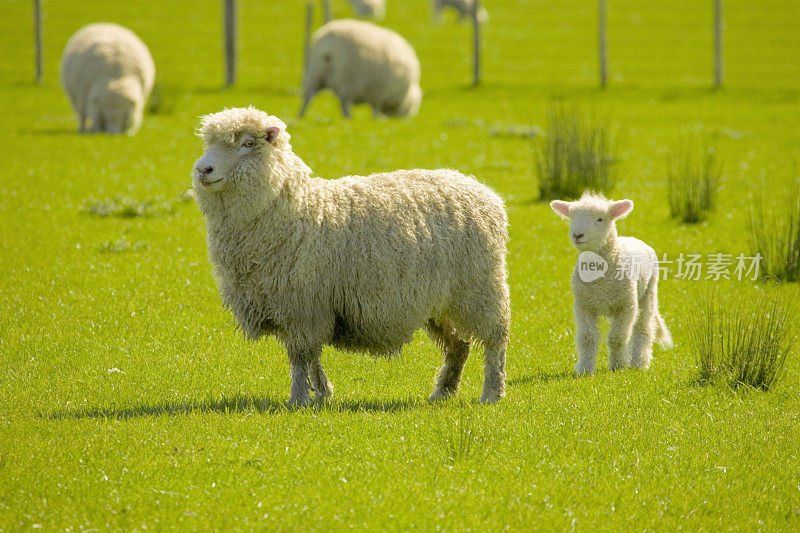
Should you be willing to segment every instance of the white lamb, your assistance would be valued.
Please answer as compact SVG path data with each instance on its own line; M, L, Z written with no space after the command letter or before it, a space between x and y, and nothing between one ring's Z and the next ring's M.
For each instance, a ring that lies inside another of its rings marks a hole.
M330 88L340 100L343 115L349 118L351 104L367 103L372 106L373 114L391 116L412 116L416 114L421 103L422 93L420 86L420 63L413 49L405 39L398 34L369 22L350 19L342 19L329 22L314 33L309 53L308 68L303 81L303 103L299 115L303 116L312 98L322 89Z
M441 20L441 12L448 7L453 9L458 13L459 21L463 21L466 17L472 17L476 6L476 0L433 0L433 4L434 16L437 20ZM483 7L480 7L477 14L478 22L482 24L488 22L489 18L488 13Z
M198 203L206 218L209 250L223 302L248 338L275 335L286 345L292 376L290 404L307 404L310 400L308 380L318 400L333 392L319 360L324 345L381 355L396 354L422 326L441 347L445 358L431 401L455 394L472 340L484 344L485 377L481 402L496 402L503 394L510 315L506 267L507 218L502 200L486 186L453 170L403 170L364 177L350 176L335 180L316 179L302 160L293 153L283 121L251 107L230 109L204 117L199 127L206 153L196 162L192 178Z
M378 20L382 20L385 16L385 0L348 0L358 16L365 17L369 17Z
M659 276L658 259L653 249L639 239L618 236L615 221L627 215L634 208L631 200L610 201L600 195L585 193L577 202L553 201L550 205L557 214L570 220L570 240L581 253L572 277L578 360L575 374L580 375L594 372L599 341L598 316L608 316L611 322L608 336L609 368L613 370L628 366L647 369L651 363L652 343L655 338L662 347L672 347L672 339L658 308L657 284Z
M135 133L140 126L145 103L153 87L155 76L155 66L147 46L130 30L114 23L94 23L83 27L68 40L62 57L60 70L62 85L79 119L79 129L81 133L87 131L87 120L91 125L88 130L93 133Z

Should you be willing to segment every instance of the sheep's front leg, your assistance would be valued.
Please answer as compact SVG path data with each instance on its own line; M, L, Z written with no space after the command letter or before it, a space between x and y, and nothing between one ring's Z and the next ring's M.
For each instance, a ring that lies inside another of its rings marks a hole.
M311 387L314 391L316 400L320 401L331 396L333 392L333 387L324 372L319 358L318 358L309 364L309 379Z
M340 103L342 111L344 118L348 118L347 119L351 118L350 103L345 97L340 97Z
M576 304L574 305L574 313L576 325L576 348L578 360L575 369L576 376L580 376L593 373L596 367L596 359L599 343L598 316L597 314Z
M307 405L311 402L309 390L309 367L314 361L318 361L321 353L321 346L310 348L287 344L287 351L290 364L291 374L291 393L288 406L300 406Z
M611 323L608 338L609 360L609 369L613 371L624 367L628 365L630 355L629 350L629 343L632 329L637 312L637 307L635 301L634 304L623 309L611 317Z

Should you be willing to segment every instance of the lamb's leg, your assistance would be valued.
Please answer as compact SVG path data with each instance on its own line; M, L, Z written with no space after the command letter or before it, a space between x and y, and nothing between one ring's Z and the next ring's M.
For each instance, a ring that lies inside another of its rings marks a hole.
M598 316L594 313L576 304L574 307L574 314L576 325L576 348L578 360L575 369L576 376L580 376L593 373L596 367L596 359L599 343Z
M295 345L287 342L287 350L291 371L291 393L288 406L301 406L310 404L309 383L309 365L316 360L318 361L321 354L321 346L309 348Z
M652 345L655 334L656 318L658 305L657 300L657 280L653 281L651 281L640 305L640 309L636 321L633 326L631 341L631 353L630 366L645 369L649 368L652 356Z
M333 387L324 372L319 357L307 365L309 366L309 378L311 387L315 393L315 399L319 401L331 396L333 392Z
M456 334L452 325L446 323L438 324L430 321L427 327L428 332L432 339L441 347L444 357L444 363L438 374L434 391L429 398L429 402L447 398L455 394L459 385L464 365L469 354L470 344L460 339Z
M630 357L629 350L629 343L632 329L637 313L637 307L635 299L633 305L621 310L615 315L611 316L611 323L608 338L609 360L609 369L613 371L627 366Z
M84 113L80 113L79 116L79 133L83 134L86 130L86 116Z
M507 324L503 324L494 334L483 340L485 360L483 391L480 400L481 403L494 403L500 400L504 395L505 379L506 350L508 342L509 329Z

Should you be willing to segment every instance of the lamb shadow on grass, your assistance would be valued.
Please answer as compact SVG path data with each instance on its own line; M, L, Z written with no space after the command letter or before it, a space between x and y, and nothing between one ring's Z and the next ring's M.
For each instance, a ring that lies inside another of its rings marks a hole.
M178 416L196 413L213 413L232 414L253 412L267 414L275 414L298 410L307 410L345 412L381 412L388 413L404 411L415 408L425 402L410 399L386 400L331 401L313 404L303 408L287 407L285 403L271 398L264 398L242 395L238 395L233 397L192 402L167 403L126 407L91 408L59 411L51 413L43 413L40 417L55 420L74 419L100 419L119 420L163 416Z

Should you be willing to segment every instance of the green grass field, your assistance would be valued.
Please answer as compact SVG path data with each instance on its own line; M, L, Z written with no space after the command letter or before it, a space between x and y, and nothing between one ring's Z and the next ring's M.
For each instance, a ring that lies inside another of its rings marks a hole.
M388 0L386 25L404 34L422 61L423 105L413 120L373 120L368 108L356 108L353 120L343 121L333 96L322 93L298 122L304 1L242 2L239 83L222 90L221 2L45 2L45 80L34 85L30 1L0 1L0 147L0 432L0 530L187 529L339 530L344 528L447 530L799 530L800 521L800 359L795 352L778 387L768 393L699 385L695 359L686 342L692 296L716 283L728 294L750 281L661 280L661 309L677 343L672 351L656 350L651 370L607 373L603 347L597 375L575 380L570 277L576 254L567 239L567 225L537 200L531 139L501 134L516 127L546 127L547 109L563 101L607 117L620 132L619 182L613 196L632 198L636 207L619 232L643 238L661 254L748 253L747 194L759 190L784 202L800 158L800 4L788 1L726 1L726 87L711 91L711 2L609 2L610 86L597 89L594 2L487 0L483 85L470 89L470 27L433 24L427 2ZM505 197L510 218L509 262L512 309L507 398L494 407L479 406L483 354L472 351L458 398L438 406L426 403L441 356L422 333L395 360L384 360L326 349L322 359L336 392L328 406L288 411L289 377L285 351L274 338L254 344L244 340L218 298L207 256L203 218L192 201L181 201L202 145L193 132L200 115L249 103L287 120L295 151L323 178L411 167L451 167L474 175ZM58 61L67 37L87 22L114 21L132 28L150 46L157 65L162 102L133 137L77 136L75 119L58 82ZM666 178L669 151L684 130L705 127L725 166L717 210L701 225L681 225L669 218ZM92 208L115 199L159 205L136 216L99 216ZM343 0L332 1L337 17L351 13ZM779 290L798 296L792 284Z

